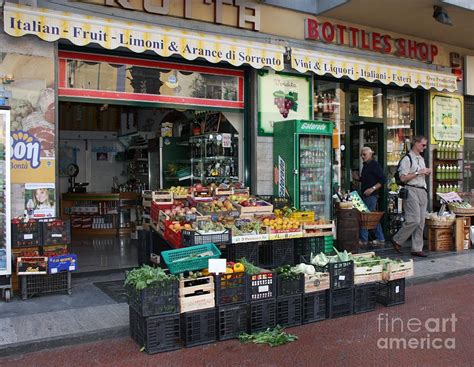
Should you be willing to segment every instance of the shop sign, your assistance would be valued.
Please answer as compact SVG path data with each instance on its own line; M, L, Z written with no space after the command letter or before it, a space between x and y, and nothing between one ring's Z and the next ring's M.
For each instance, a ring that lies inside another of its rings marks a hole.
M456 76L449 74L432 71L386 64L379 64L366 60L354 58L347 58L333 54L293 48L291 55L292 68L302 73L311 71L318 75L322 75L329 74L337 78L347 77L353 80L364 79L370 82L378 81L387 85L392 83L401 86L409 86L413 88L421 87L425 89L435 89L441 91L446 90L453 93L457 88Z
M454 142L463 144L464 133L463 96L432 92L430 96L431 134L431 143L436 144L441 141L446 142Z
M311 79L305 76L291 74L273 73L262 73L259 77L258 99L259 135L273 135L273 126L276 121L297 120L308 120L312 118L311 114L312 110L311 85Z
M217 63L225 61L235 66L248 64L255 68L269 67L278 70L283 70L283 56L286 50L282 46L223 37L166 27L151 26L146 24L125 22L117 20L75 14L9 3L4 5L4 29L7 34L16 37L32 34L45 41L54 42L60 39L66 39L78 46L83 46L93 43L98 44L106 49L127 48L134 52L141 53L148 51L152 51L161 56L168 57L177 54L189 60L201 57L212 63Z
M401 38L394 39L389 35L376 32L371 32L352 26L348 26L327 21L319 22L317 19L305 19L304 32L305 30L305 39L321 41L327 43L336 44L384 54L392 54L396 56L420 60L424 62L432 63L438 54L438 47L434 44L423 42L419 42L413 39Z
M246 23L251 24L253 30L260 31L260 5L249 1L233 0L202 0L202 3L214 7L207 10L213 12L213 18L215 23L220 24L224 24L224 5L237 10L238 28L245 28ZM171 0L164 0L160 1L152 0L133 1L127 0L105 0L105 5L110 6L118 6L127 10L144 11L152 14L165 15L170 15L170 6ZM184 18L191 19L195 19L193 12L193 0L181 0L184 10ZM179 5L177 0L172 0L176 3L173 6Z
M312 121L306 121L301 123L301 124L297 126L297 131L301 133L311 133L328 134L332 134L332 124L324 122Z

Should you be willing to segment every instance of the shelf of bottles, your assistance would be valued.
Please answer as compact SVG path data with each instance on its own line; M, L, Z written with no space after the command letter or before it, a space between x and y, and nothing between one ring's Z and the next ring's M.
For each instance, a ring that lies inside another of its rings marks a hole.
M462 156L463 154L461 145L457 143L447 142L442 141L438 143L438 149L434 150L434 180L435 182L434 187L437 193L457 192L461 192L461 182L463 178Z
M192 183L199 182L205 185L209 183L231 182L235 182L239 180L238 175L238 135L227 133L211 133L207 134L190 137L191 165L191 179Z
M387 95L387 121L386 125L387 131L387 166L397 166L399 161L402 157L409 149L409 143L413 135L413 128L412 123L415 118L415 112L414 95L410 92L389 91Z
M404 221L403 201L399 198L397 193L391 191L388 196L387 203L387 215L388 219L387 221L388 227L388 231L390 236L394 235L401 227Z
M331 191L330 137L310 136L302 136L300 140L299 164L300 180L300 208L314 211L319 215L329 219L330 215Z
M10 134L9 130L10 122L10 114L8 110L0 110L0 275L10 275L11 273L10 223L10 209L9 205L10 189L10 182L9 169L10 165L9 160L10 156L9 147L9 138Z

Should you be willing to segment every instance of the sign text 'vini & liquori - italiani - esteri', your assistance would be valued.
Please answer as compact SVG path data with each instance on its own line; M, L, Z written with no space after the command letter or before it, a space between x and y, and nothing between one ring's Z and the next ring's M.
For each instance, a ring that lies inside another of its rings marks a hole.
M432 63L434 59L438 54L438 48L436 45L405 38L393 38L389 35L376 32L370 32L356 27L333 23L328 21L320 22L315 19L305 19L305 38L309 40L315 40L327 43L338 44L385 54L393 54L397 56L421 60L428 63Z

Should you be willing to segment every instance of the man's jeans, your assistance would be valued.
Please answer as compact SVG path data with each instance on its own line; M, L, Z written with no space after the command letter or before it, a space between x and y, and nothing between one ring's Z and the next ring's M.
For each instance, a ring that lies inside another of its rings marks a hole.
M370 211L375 211L378 198L378 196L374 195L369 196L361 195L364 202ZM378 223L376 228L375 231L375 236L377 240L381 241L385 241L385 240L382 228L380 223ZM361 242L367 243L368 241L368 230L366 229L360 229L360 234L359 234Z

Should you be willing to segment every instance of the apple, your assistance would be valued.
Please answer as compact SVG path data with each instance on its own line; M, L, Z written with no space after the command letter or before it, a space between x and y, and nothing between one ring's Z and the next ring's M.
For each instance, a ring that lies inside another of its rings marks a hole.
M196 191L202 191L203 189L203 185L199 183L198 184L194 184L196 185L194 186Z

